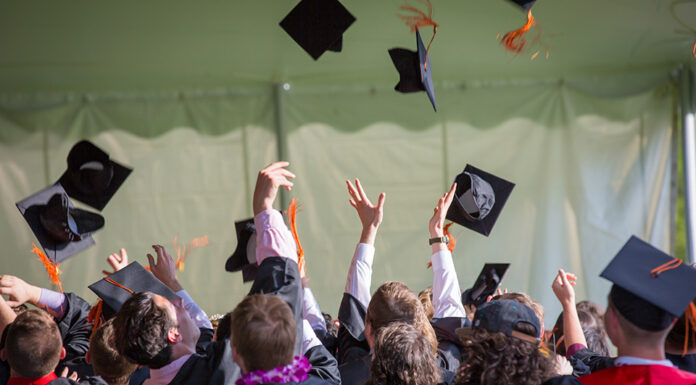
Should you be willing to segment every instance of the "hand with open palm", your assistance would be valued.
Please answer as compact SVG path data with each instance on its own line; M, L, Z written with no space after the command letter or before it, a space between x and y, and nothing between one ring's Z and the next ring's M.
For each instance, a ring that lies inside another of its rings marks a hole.
M350 203L356 210L361 221L363 228L361 236L360 243L364 243L374 245L374 242L378 228L382 221L383 217L383 208L386 196L383 191L379 196L378 201L376 206L371 203L366 194L359 180L355 178L355 188L349 180L346 180L349 194L351 196Z

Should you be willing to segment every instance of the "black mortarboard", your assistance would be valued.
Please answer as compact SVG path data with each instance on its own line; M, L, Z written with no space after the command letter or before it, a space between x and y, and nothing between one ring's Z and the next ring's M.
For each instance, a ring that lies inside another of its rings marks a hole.
M469 305L473 304L477 307L486 302L488 296L493 295L500 284L510 264L506 263L486 263L481 271L474 284L471 288L466 290L462 293L461 300L463 305Z
M171 301L181 298L137 262L133 262L124 268L90 285L89 289L93 291L98 297L102 299L107 306L115 312L118 312L122 306L132 295L146 291L161 295Z
M446 218L488 237L515 184L467 164L463 172L454 179L457 184L455 196L447 214Z
M533 309L515 300L494 300L483 304L477 308L474 317L472 327L457 329L456 332L460 337L466 337L474 329L480 328L494 333L501 332L508 336L515 337L536 344L539 340L536 336L540 335L540 324L537 316ZM516 325L522 322L530 325L535 328L534 336L523 333L515 330Z
M241 221L235 222L235 228L238 242L236 248L233 253L228 259L225 266L226 271L233 272L242 271L243 278L243 282L254 281L258 267L256 260L256 232L253 218Z
M131 169L110 160L109 155L89 141L82 140L72 147L67 158L68 168L58 181L63 187L69 196L98 210L102 210L131 172Z
M533 6L536 0L508 0L522 8L525 11L529 11Z
M98 214L75 208L61 185L56 184L46 188L19 202L16 205L44 250L46 256L55 263L59 263L67 258L72 256L95 244L90 234L98 230L104 226L104 218Z
M400 76L400 80L395 87L396 92L408 93L422 91L426 91L435 111L437 111L434 93L434 89L432 77L432 68L431 61L421 38L419 31L416 31L417 47L417 52L402 48L393 48L388 51L393 62Z
M614 283L610 292L610 300L616 310L632 323L642 329L650 331L657 331L666 329L674 319L682 315L687 307L696 296L696 270L690 266L668 255L636 237L632 236L613 259L600 275Z
M285 18L280 22L280 26L311 56L316 60L327 50L340 52L342 48L342 35L356 19L338 0L301 0Z

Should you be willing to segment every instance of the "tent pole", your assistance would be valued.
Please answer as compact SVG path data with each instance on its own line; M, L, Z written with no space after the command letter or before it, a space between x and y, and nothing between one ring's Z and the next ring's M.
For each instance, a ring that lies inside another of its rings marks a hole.
M686 215L686 225L687 255L689 263L694 263L696 259L696 221L696 130L694 119L693 99L694 79L693 72L689 66L683 66L680 72L680 108L682 123L683 160L685 188L684 190Z
M274 120L276 135L277 157L277 161L289 161L288 156L284 114L284 98L283 93L285 89L289 89L289 85L286 83L277 82L273 84L274 110ZM289 202L287 191L283 188L279 189L281 211L287 209Z

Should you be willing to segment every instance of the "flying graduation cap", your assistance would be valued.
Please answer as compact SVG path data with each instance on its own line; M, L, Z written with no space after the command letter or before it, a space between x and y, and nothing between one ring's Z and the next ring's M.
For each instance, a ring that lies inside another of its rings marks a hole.
M486 263L482 269L474 284L471 288L464 291L461 296L462 305L473 305L477 307L486 302L487 298L495 293L496 290L499 286L510 264L506 263Z
M515 184L467 164L463 172L454 179L457 184L454 200L447 213L446 218L461 225L486 236L490 234L494 225L515 185Z
M614 283L609 295L612 306L630 322L641 329L649 331L659 331L668 328L674 320L682 315L696 296L696 270L679 259L673 258L649 244L636 237L632 236L602 272L600 276Z
M238 242L234 251L226 262L225 269L229 272L233 272L242 271L243 282L254 281L258 269L258 265L256 261L256 232L253 217L242 221L235 222L235 228Z
M58 182L69 196L94 208L101 211L106 205L132 171L131 169L111 160L108 154L87 140L82 140L74 145L67 156L67 169L60 178Z
M301 0L279 24L315 61L327 50L338 52L342 51L342 35L356 19L338 0Z
M522 8L525 11L529 11L532 7L536 1L537 0L508 0Z
M44 250L45 254L55 265L95 244L91 234L104 226L104 218L98 214L75 208L61 184L55 184L44 189L15 204Z
M419 31L416 31L417 52L402 48L393 48L388 51L391 58L400 76L400 80L395 87L395 90L402 93L407 93L425 91L435 111L437 111L432 76L432 63L421 38Z

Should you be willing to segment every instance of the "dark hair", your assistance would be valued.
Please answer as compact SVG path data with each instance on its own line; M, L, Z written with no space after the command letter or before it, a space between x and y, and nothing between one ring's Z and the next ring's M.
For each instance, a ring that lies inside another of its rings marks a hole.
M158 369L170 363L172 354L172 348L167 338L168 333L170 329L176 327L175 323L165 309L155 303L156 294L149 292L142 292L134 295L125 302L114 318L114 327L116 347L119 353L138 364L147 366L152 369Z
M433 293L432 285L431 286L421 291L418 295L418 298L420 301L429 320L431 320L434 316L434 309L432 301Z
M127 383L132 373L137 369L137 365L118 353L113 346L115 345L113 323L113 319L110 319L95 330L90 339L89 346L90 361L96 375L100 376L109 384L114 385Z
M18 315L28 310L28 307L24 304L23 304L13 307L12 308L16 315Z
M686 322L687 324L686 316L686 312L679 317L667 336L665 344L673 349L677 349L680 351L684 349L685 341L687 337ZM688 345L686 346L687 350L692 349L696 346L696 330L690 327L688 338ZM691 310L688 307L687 312Z
M227 312L219 321L214 335L216 341L221 341L225 339L231 339L231 312Z
M296 335L296 329L295 320L291 309L282 299L272 295L255 294L245 297L231 313L231 343L242 360L247 372L258 370L266 371L292 362Z
M461 352L466 361L459 368L456 380L456 384L464 384L470 382L482 385L507 384L521 384L538 385L554 375L555 370L554 363L548 353L541 351L538 345L514 337L510 337L501 332L490 332L484 329L474 328L467 335L461 337L463 347ZM515 326L515 330L536 338L534 326L521 322Z
M337 338L338 334L338 329L335 325L333 317L330 314L321 312L324 318L327 330L327 334Z
M19 376L29 378L40 378L54 371L59 362L62 348L62 341L60 331L53 318L43 311L33 309L22 312L7 328L7 334L5 344L5 348L9 365Z
M582 329L586 340L588 349L600 355L606 357L610 356L609 345L607 339L598 329L591 327L583 327Z
M604 328L603 322L596 315L589 311L585 308L577 308L577 313L587 344L588 349L603 356L610 356L609 349L608 337ZM556 350L556 354L566 356L567 350L564 342L559 342L564 335L563 316L563 312L561 312L558 317L552 331L555 338ZM553 345L554 340L548 342Z
M437 348L437 340L433 329L420 302L415 294L409 290L405 283L391 281L383 284L375 291L366 310L365 323L370 324L375 335L376 336L381 328L386 326L394 322L402 322L411 324L420 329L421 331L431 343L434 352Z
M434 385L440 382L440 371L435 353L432 351L430 341L416 328L412 324L396 322L380 329L377 335L373 349L374 353L371 365L371 375L368 385L394 385L398 384L411 385Z

